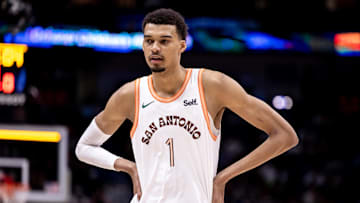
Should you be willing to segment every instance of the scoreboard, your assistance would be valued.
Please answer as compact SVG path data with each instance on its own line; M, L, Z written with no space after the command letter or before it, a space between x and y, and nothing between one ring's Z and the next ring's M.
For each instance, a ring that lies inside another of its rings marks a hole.
M20 44L16 44L0 43L0 105L23 105L25 102L25 96L23 92L25 88L26 78L26 72L24 66L23 68L24 62L24 55L28 49L27 45Z

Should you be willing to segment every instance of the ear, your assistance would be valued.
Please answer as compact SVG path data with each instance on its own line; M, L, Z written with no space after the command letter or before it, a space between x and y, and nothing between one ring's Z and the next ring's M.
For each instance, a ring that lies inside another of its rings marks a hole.
M185 40L181 40L180 43L180 48L181 46L180 51L182 54L186 49L187 48L186 41Z

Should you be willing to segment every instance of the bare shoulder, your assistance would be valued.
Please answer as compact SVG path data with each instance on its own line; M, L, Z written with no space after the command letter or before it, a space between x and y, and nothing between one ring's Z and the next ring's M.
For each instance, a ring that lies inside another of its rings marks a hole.
M105 108L103 112L107 115L112 118L119 118L119 117L128 119L132 120L134 112L135 104L135 92L136 80L129 82L120 87L117 91L115 91L108 101Z
M221 72L208 69L204 69L203 73L202 80L204 87L208 89L212 92L216 92L220 94L225 93L228 91L232 91L234 87L242 89L241 85L235 80L229 76Z
M226 75L225 74L218 71L208 69L204 69L203 73L202 74L202 81L204 85L204 87L213 87L211 86L218 87L216 86L221 85L222 81L225 80Z
M126 101L130 99L134 99L135 93L135 86L136 80L129 82L126 83L122 86L112 95L113 99L117 102L122 102Z
M243 88L239 83L239 82L235 80L229 76L221 72L207 69L206 68L203 72L202 80L204 88L205 93L212 99L217 100L221 107L227 107L231 106L233 102L242 103L247 96L247 94Z
M133 120L135 108L135 90L136 82L132 81L121 86L118 90L114 92L108 101L103 111L100 112L96 117L96 121L99 127L104 133L109 134L113 134L118 128L126 119Z

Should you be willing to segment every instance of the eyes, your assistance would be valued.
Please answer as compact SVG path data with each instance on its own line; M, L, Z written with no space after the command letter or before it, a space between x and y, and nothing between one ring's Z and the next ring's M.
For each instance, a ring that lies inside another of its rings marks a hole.
M146 44L150 44L149 45L153 43L155 41L151 39L147 39L145 40L144 40Z
M156 41L152 39L146 39L144 40L145 44L150 45L151 45ZM162 39L158 42L162 45L167 45L170 41L166 39Z

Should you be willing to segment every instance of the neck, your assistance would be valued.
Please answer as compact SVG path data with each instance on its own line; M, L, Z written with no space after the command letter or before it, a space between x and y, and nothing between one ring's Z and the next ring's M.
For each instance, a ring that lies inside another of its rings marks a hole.
M171 70L167 70L163 72L157 73L152 73L152 80L154 89L159 96L162 97L170 97L174 95L181 87L185 80L186 75L186 71L184 67L180 66Z

